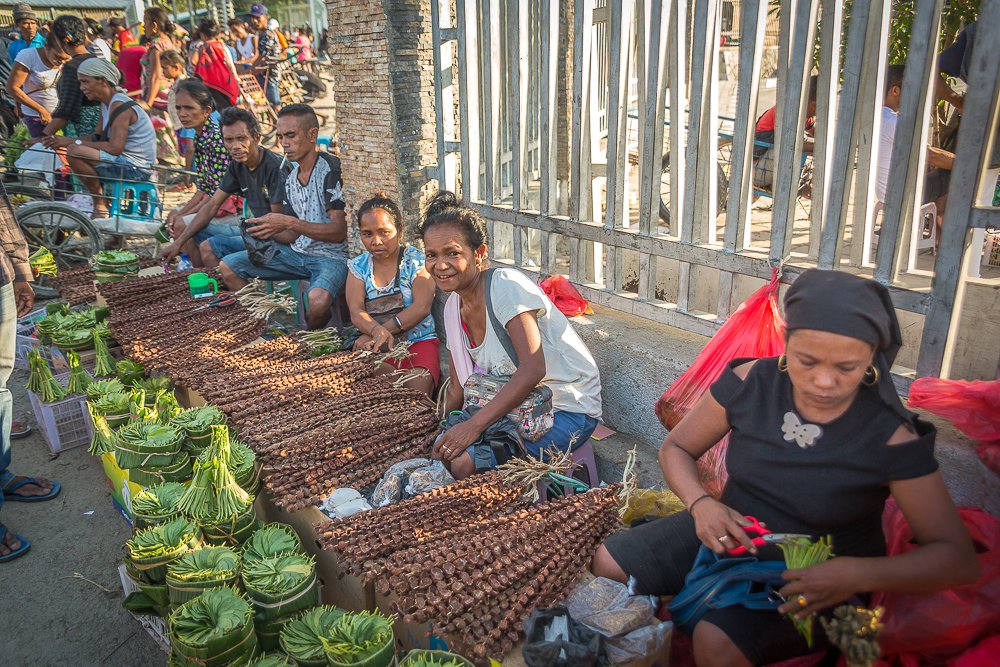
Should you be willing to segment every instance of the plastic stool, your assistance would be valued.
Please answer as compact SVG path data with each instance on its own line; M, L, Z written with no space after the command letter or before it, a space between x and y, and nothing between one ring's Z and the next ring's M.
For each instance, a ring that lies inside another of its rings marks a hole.
M332 139L329 135L321 135L317 137L317 144L319 148L328 153L330 150Z
M155 183L146 182L115 181L104 186L105 196L110 200L109 217L125 217L143 220L158 221L162 216L162 206Z
M583 482L593 489L600 481L598 475L592 440L588 439L584 444L571 452L572 466L568 472L568 476ZM540 501L552 500L551 493L545 483L539 482L538 487ZM576 492L572 486L564 486L561 490L563 495L572 495Z

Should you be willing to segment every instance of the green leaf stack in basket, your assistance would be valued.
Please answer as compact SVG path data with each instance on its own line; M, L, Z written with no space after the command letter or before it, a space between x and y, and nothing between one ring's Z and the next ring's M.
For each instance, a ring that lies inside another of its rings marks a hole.
M239 485L250 494L255 496L260 486L260 466L257 462L255 453L247 444L232 439L231 444L231 453L232 471L234 478Z
M263 655L256 661L250 663L250 667L297 667L297 663L291 658L285 655L277 653Z
M422 650L411 650L399 663L400 667L474 667L474 663L465 658L453 653L444 651Z
M116 373L120 381L128 385L132 385L146 377L144 368L136 362L129 359L124 359L116 362Z
M254 622L261 646L266 650L277 648L280 631L297 613L314 606L318 603L318 591L314 558L297 552L258 559L245 559L242 575L243 584L255 611Z
M141 613L164 615L169 605L169 596L165 582L168 566L189 552L202 546L202 533L195 523L183 518L176 518L168 522L137 532L124 546L124 562L127 573L138 583L140 590L128 596L124 604L127 609Z
M237 584L240 573L241 561L239 554L229 547L215 546L208 546L189 552L168 566L166 581L171 606L176 607L198 596L207 590L224 586L231 587Z
M115 450L116 462L122 468L127 469L130 481L145 487L168 481L179 481L186 478L191 472L191 462L189 454L182 450L183 435L170 426L144 421L134 421L119 430Z
M165 523L179 516L177 505L180 498L186 490L186 485L178 482L166 482L142 490L131 499L131 507L135 528L140 529Z
M27 388L40 397L43 402L49 403L61 400L66 396L65 390L52 373L48 363L37 348L30 351L28 356L30 372Z
M183 431L186 436L185 446L194 454L198 454L205 450L211 442L212 436L212 426L224 425L226 421L225 415L218 407L207 405L185 410L174 416L171 422L174 426Z
M212 430L213 435L210 446L196 460L190 485L180 500L178 507L181 513L196 520L210 544L238 546L247 540L258 526L253 504L254 498L237 484L231 472L232 463L228 427L213 425Z
M280 633L279 642L282 650L301 667L327 667L327 661L322 639L327 636L335 624L346 612L333 606L322 605L309 610L285 624Z
M247 664L257 651L257 642L252 619L252 610L246 598L231 588L224 587L208 590L178 607L169 616L169 636L171 648L171 663L182 666L215 667Z
M332 667L388 667L394 661L394 641L392 627L393 619L376 612L346 613L336 620L325 636L320 637L328 664Z
M129 251L121 250L106 250L98 252L94 257L93 264L95 278L99 283L118 282L130 276L138 274L140 268L138 256Z

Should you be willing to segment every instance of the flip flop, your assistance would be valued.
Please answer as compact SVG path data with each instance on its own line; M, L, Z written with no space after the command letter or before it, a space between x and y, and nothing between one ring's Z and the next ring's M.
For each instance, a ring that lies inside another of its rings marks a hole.
M61 492L61 484L57 482L52 482L52 488L48 494L40 496L28 496L12 493L26 484L32 484L39 485L35 478L27 477L15 483L14 483L3 489L4 502L41 502L53 499Z
M30 543L21 536L15 533L11 533L22 545L18 548L5 555L0 556L0 563L10 561L24 555L30 548ZM3 543L9 531L7 527L1 524L0 525L0 543Z

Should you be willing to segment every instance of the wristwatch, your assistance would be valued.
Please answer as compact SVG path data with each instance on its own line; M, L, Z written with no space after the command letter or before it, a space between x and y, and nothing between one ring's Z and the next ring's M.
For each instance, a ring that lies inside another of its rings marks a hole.
M83 144L83 141L79 138L74 141L75 145L77 145L79 146Z

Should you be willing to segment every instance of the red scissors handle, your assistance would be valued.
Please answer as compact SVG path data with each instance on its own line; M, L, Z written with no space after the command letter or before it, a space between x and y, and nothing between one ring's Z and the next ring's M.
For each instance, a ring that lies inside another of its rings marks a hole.
M752 516L745 516L744 518L752 523L743 527L744 531L751 537L751 542L757 547L763 546L767 543L763 536L771 533L771 531L761 524L758 519ZM726 551L731 555L740 555L749 551L742 544Z

